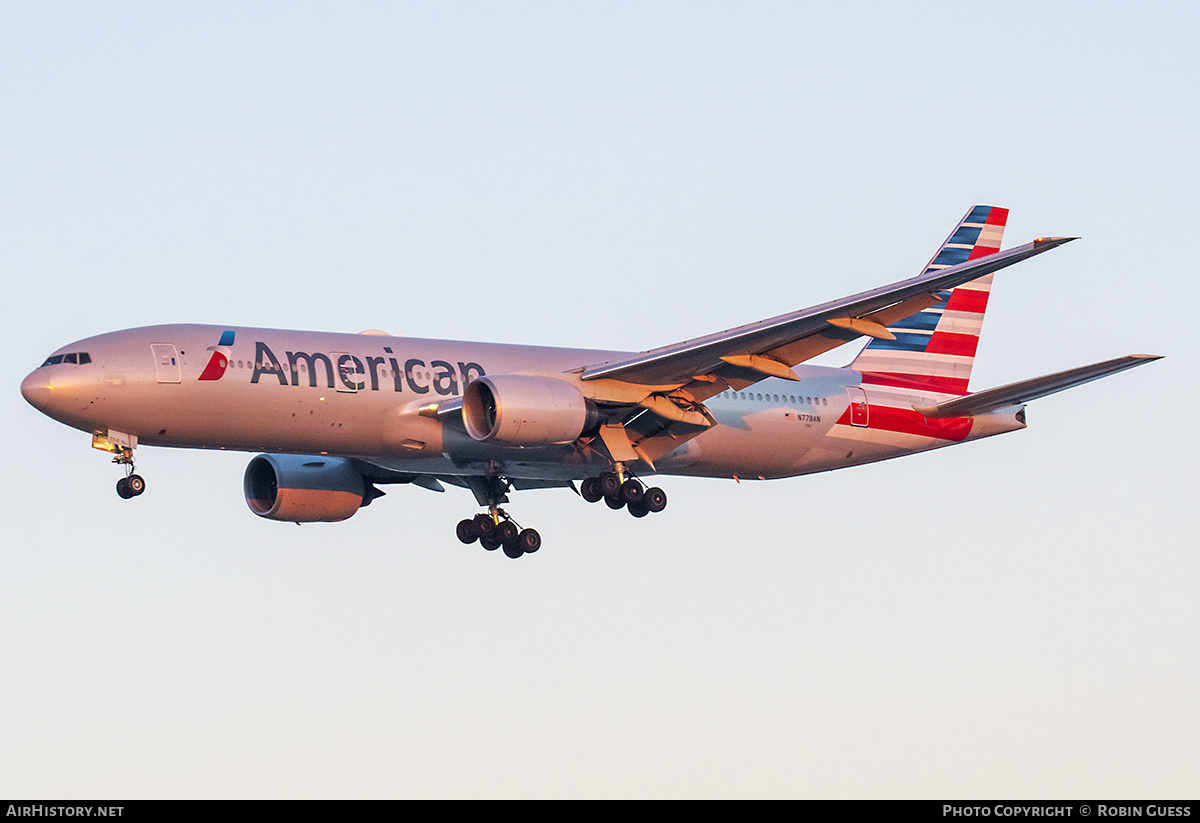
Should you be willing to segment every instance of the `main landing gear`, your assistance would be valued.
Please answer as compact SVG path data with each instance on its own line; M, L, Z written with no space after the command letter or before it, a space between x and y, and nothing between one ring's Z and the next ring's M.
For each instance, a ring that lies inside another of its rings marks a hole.
M507 557L516 559L522 555L536 552L541 546L541 538L538 532L531 528L521 529L503 509L497 508L488 513L481 513L470 519L460 521L455 530L459 540L465 544L470 544L478 540L484 549L491 551L501 547Z
M664 510L667 503L667 496L661 488L655 487L646 488L640 481L632 477L622 479L622 474L611 471L606 471L595 477L589 477L581 482L580 493L586 501L593 504L602 500L612 509L626 508L633 517L643 517L650 513L656 513Z
M488 511L459 522L455 532L461 542L469 545L477 540L486 550L493 551L498 548L502 548L506 556L514 559L526 554L534 553L540 549L542 541L538 532L533 529L522 529L499 505L508 501L507 492L510 487L509 481L499 476L492 475L483 477L472 477L466 479L479 504L487 507Z
M145 489L145 480L135 472L134 462L132 449L124 448L118 455L114 457L112 462L125 466L126 476L118 480L116 484L117 494L123 499L128 499L141 495Z

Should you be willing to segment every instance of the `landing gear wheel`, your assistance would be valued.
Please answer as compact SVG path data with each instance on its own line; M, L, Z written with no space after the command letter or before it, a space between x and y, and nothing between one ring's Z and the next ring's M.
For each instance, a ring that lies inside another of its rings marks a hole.
M644 495L644 487L637 479L630 478L621 485L619 494L622 500L627 504L631 504L640 503Z
M486 535L479 538L481 546L488 551L493 551L501 546L501 542L491 535Z
M135 496L135 492L130 488L129 478L123 477L116 482L116 490L118 495L123 499L129 499Z
M519 558L524 553L516 541L511 542L507 542L503 544L503 551L506 556L513 559Z
M127 487L134 497L140 495L145 491L145 481L139 474L131 474L126 479Z
M511 521L506 520L498 524L493 532L493 536L506 546L511 544L515 544L519 533L518 527Z
M598 479L594 477L588 477L581 482L580 489L581 496L589 503L595 503L600 501L604 496Z
M642 501L627 503L627 509L631 515L637 518L645 517L650 511Z
M517 545L523 553L534 553L541 547L541 538L539 533L530 527L521 531L517 539Z
M606 504L610 509L617 510L625 506L625 502L620 496L606 496L604 499Z
M481 513L474 516L473 521L477 532L480 537L485 537L491 535L497 525L491 514Z
M622 485L619 476L614 472L607 471L602 473L597 477L598 487L604 497L613 497L617 495Z
M456 533L459 540L463 543L468 545L475 542L480 537L473 519L466 519L459 522L456 528Z
M646 507L649 512L654 513L660 512L664 510L667 504L667 497L665 493L661 488L655 487L651 487L645 491L641 502Z

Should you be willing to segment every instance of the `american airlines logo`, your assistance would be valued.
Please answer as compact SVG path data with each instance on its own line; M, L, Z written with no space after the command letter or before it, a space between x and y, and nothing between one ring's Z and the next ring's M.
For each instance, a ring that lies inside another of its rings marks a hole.
M204 381L210 381L219 380L224 374L228 366L231 355L231 350L235 337L235 330L226 330L222 334L217 345L207 348L213 353L205 368L198 379Z
M345 352L321 352L285 351L283 358L278 357L263 341L257 341L251 383L256 384L262 379L277 378L281 386L298 386L305 384L313 388L322 387L341 391L390 390L397 392L410 391L417 394L459 395L471 381L486 374L483 367L474 362L425 361L418 358L409 358L402 363L389 347L382 347L383 355L359 357ZM206 378L203 374L200 379L218 379L220 375Z

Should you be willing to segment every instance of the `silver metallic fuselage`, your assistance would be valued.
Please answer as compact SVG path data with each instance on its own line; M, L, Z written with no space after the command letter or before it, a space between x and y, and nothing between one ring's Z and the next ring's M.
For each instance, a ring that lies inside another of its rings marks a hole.
M480 375L527 374L564 379L581 386L580 369L627 355L616 352L381 336L196 325L162 325L103 334L62 347L57 353L86 352L91 362L47 365L34 370L22 383L22 393L35 407L65 424L93 434L128 433L142 445L359 457L395 471L448 475L495 473L530 479L580 479L608 466L596 452L573 445L528 448L505 447L473 440L458 424L420 413L421 408L461 396L467 383ZM717 425L654 462L657 473L748 478L784 477L874 461L1024 427L1014 410L973 418L964 434L951 439L849 424L849 388L861 385L861 375L848 369L802 366L794 369L801 382L769 378L743 392L725 392L705 402ZM903 397L868 396L868 400L901 407L938 402L938 396L906 393ZM228 359L219 376L202 378L217 353ZM221 335L233 332L233 345L220 347Z

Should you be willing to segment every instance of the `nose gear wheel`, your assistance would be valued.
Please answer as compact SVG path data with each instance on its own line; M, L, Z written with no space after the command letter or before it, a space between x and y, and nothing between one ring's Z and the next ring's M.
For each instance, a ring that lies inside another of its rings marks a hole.
M116 486L117 494L123 499L129 499L141 495L145 489L145 480L135 472L135 467L132 449L124 448L117 456L113 457L112 462L125 466L126 476L117 481Z

